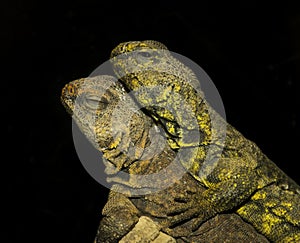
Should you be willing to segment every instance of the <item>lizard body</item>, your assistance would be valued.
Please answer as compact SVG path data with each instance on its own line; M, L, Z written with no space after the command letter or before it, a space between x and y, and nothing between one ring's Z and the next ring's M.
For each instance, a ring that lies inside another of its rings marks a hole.
M185 206L185 213L172 217L168 220L176 224L197 214L198 220L194 222L195 229L204 221L219 213L234 210L246 221L251 223L256 229L273 242L300 242L300 187L277 167L272 161L268 159L254 143L248 140L230 125L226 125L226 135L223 147L218 142L218 129L211 126L212 119L218 124L226 123L210 106L206 101L202 93L195 90L195 76L189 68L177 60L168 52L166 47L158 42L152 41L137 41L122 43L112 50L111 59L115 72L127 89L136 91L135 96L137 101L155 121L159 121L165 129L170 147L175 151L182 149L194 154L193 161L189 161L182 157L181 162L184 167L189 170L193 177L208 189L204 192L197 205ZM217 163L209 164L204 164L208 150L211 146L215 151ZM185 109L181 109L181 104L174 93L179 95L189 105L192 115L187 115ZM189 140L190 133L199 128L200 140ZM149 87L162 87L162 91L156 92L149 92ZM197 127L190 119L193 114L197 121ZM172 107L171 111L163 107Z
M120 171L126 171L130 174L128 179L118 180L116 186L121 185L134 187L136 182L130 179L132 174L149 174L157 172L171 163L177 154L167 143L160 153L151 157L143 155L140 149L150 146L157 141L149 139L151 129L155 124L153 120L140 111L136 111L132 114L129 124L117 123L113 126L112 118L124 121L129 112L118 105L124 99L125 91L122 85L113 77L104 75L91 78L84 78L70 82L62 90L61 100L66 109L72 116L80 129L96 148L103 153L106 163L108 176L113 176ZM235 242L239 241L256 242L268 242L263 236L258 234L251 226L244 222L235 214L221 214L208 220L195 231L192 226L194 222L198 220L198 216L194 215L187 221L180 223L178 228L172 224L172 216L176 210L176 215L184 214L185 210L182 210L182 205L197 205L206 189L187 172L179 181L175 181L170 187L152 194L137 196L127 196L113 190L110 193L108 201L103 210L104 217L101 221L99 229L97 233L96 242L117 242L125 235L132 232L133 227L141 215L149 217L160 225L161 231L168 233L170 226L172 231L178 233L176 237L177 242L209 242L225 242ZM121 110L118 117L114 116L114 110ZM130 103L130 99L125 101ZM143 237L142 233L138 237Z

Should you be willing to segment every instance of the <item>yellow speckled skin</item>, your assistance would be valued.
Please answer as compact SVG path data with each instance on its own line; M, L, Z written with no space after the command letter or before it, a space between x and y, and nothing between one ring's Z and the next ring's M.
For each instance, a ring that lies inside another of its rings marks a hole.
M66 109L73 117L79 128L96 148L103 153L104 158L115 166L115 170L120 170L132 163L132 159L140 158L142 151L138 148L143 148L147 142L147 135L152 123L151 119L141 112L134 112L130 118L129 124L124 124L124 117L114 117L114 110L120 110L120 116L128 113L128 111L122 111L123 107L118 107L121 99L126 92L123 87L114 77L103 75L94 77L75 80L67 84L62 91L61 100ZM113 125L113 120L120 120L121 122ZM130 150L132 157L125 155ZM139 171L136 170L132 173Z
M135 96L136 100L141 104L152 118L162 124L168 135L168 141L172 149L176 151L180 149L187 149L191 153L195 154L193 161L185 161L183 157L181 162L199 182L208 188L200 199L197 205L192 205L183 215L173 216L174 224L190 218L194 215L202 215L201 220L195 221L195 228L207 219L218 213L234 210L246 221L251 223L255 228L273 242L300 242L300 187L279 169L273 162L268 159L254 143L248 140L230 125L227 125L225 144L217 163L211 168L204 167L203 163L207 154L208 147L214 147L217 155L219 148L218 139L212 136L213 130L210 120L214 119L217 123L224 124L224 120L213 111L209 105L205 102L203 94L197 93L193 87L198 83L196 76L191 70L172 56L164 45L155 41L133 41L119 44L112 52L111 59L115 72L125 86L130 90L137 90L158 85L164 88L166 92L157 93L153 95L146 92L138 92ZM170 92L179 94L189 105L197 122L197 127L191 122L185 110L180 108L180 103ZM199 128L200 140L189 139L187 133ZM172 112L163 108L171 105ZM159 107L150 104L159 103Z

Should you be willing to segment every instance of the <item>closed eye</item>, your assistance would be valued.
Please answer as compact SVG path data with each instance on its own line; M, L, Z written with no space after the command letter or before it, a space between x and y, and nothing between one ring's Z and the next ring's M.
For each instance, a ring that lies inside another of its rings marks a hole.
M98 110L96 109L102 110L106 109L106 108L109 103L103 96L101 97L94 95L86 95L84 101L84 105L88 108L94 110Z
M151 58L151 54L149 52L145 51L140 51L138 54L143 57L149 58L150 56Z

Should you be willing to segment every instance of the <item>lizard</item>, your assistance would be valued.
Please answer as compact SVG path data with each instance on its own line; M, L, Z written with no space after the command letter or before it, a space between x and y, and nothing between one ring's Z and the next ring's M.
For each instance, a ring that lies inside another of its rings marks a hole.
M150 141L151 127L158 125L152 119L139 110L135 111L130 118L130 124L116 123L118 127L113 127L112 119L126 120L124 116L128 116L128 111L119 106L120 101L124 100L125 90L121 83L111 76L103 75L99 76L79 79L69 83L62 89L61 100L63 105L75 121L80 129L98 151L102 152L107 168L106 172L109 176L113 176L122 170L129 172L129 180L116 180L127 188L132 174L148 174L153 173L168 165L174 158L177 153L166 143L160 153L152 156L144 156L145 152L141 152L140 148L151 147L151 143L156 144L157 138ZM125 238L134 232L133 227L138 224L142 216L148 216L158 224L158 229L167 234L171 222L165 220L169 213L173 213L173 209L180 208L182 204L197 203L205 190L189 173L185 173L180 180L175 181L172 185L165 189L151 194L136 196L127 195L111 190L108 201L103 210L103 218L100 223L95 242L117 242L121 239L126 243ZM252 226L246 223L238 216L231 213L217 215L205 223L196 231L192 232L191 225L198 217L193 217L181 226L181 236L176 237L176 242L205 242L209 239L213 242L235 242L239 241L260 242L268 242L264 237L256 232ZM135 104L129 98L125 100L134 108ZM118 117L114 116L114 110L121 109ZM130 186L134 186L135 181L131 181ZM148 222L145 227L150 227ZM127 153L131 150L135 153ZM142 240L144 235L140 233Z
M155 40L123 42L112 50L110 59L117 76L129 91L135 91L135 99L154 120L160 122L167 135L170 147L175 151L186 149L189 153L193 153L192 161L182 158L180 162L199 183L208 189L203 192L198 204L183 205L183 213L169 217L168 221L176 224L197 215L197 219L192 227L196 228L208 219L219 213L234 210L241 218L255 227L257 231L263 234L272 242L300 242L300 187L271 161L258 147L255 143L247 139L231 125L226 123L222 117L216 113L206 101L202 91L198 92L194 85L197 81L197 77L190 68L172 56L165 45ZM220 144L218 126L212 128L212 121L216 124L226 124L224 144ZM178 97L188 104L190 108L191 116L186 115L186 110L182 109ZM199 128L200 139L189 139L189 132ZM215 150L215 157L207 157L209 149ZM197 121L196 125L189 119L193 115ZM150 92L156 87L162 87L161 91ZM205 163L207 159L215 163ZM170 111L163 107L171 107ZM168 231L171 235L173 231Z

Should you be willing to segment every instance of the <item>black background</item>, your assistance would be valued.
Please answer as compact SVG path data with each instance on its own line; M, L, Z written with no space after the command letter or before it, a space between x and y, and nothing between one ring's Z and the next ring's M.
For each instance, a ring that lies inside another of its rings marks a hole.
M83 168L76 154L72 140L71 119L66 113L59 100L61 89L68 81L88 76L96 67L108 59L111 49L121 42L133 40L155 39L167 45L169 49L188 57L200 65L209 75L214 82L220 93L226 109L227 120L248 138L256 142L263 151L288 174L300 184L296 142L299 137L296 133L296 85L300 77L300 16L299 7L286 1L279 3L271 1L247 1L233 2L199 1L199 3L186 1L143 2L123 1L123 3L112 1L103 2L94 0L80 1L39 1L35 0L1 2L1 52L3 67L1 78L2 96L2 127L5 133L3 164L5 194L2 201L7 202L7 207L3 207L3 213L9 213L6 223L11 229L2 235L7 237L4 242L19 242L27 240L34 242L92 242L100 219L101 210L107 197L108 190L94 181Z

